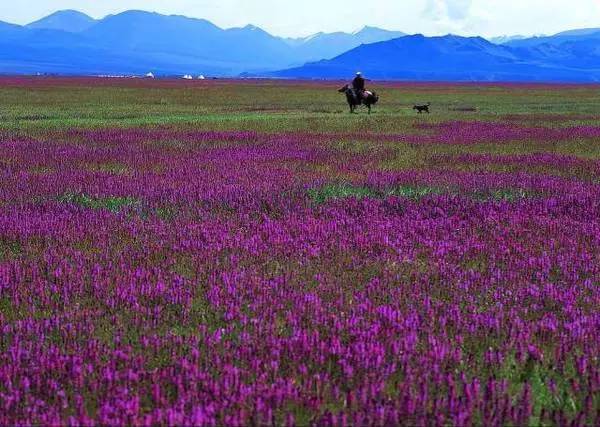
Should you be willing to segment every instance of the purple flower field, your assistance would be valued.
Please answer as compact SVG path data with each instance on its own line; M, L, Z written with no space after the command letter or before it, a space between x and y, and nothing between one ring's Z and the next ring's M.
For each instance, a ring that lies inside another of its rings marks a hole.
M556 114L556 120L535 122L525 111L521 121L444 113L417 120L384 110L367 119L339 113L339 121L363 120L367 129L342 131L315 112L310 127L299 129L292 113L273 113L270 123L291 123L289 131L250 116L242 127L226 120L239 113L225 111L211 122L124 124L111 117L92 124L74 124L39 103L26 116L16 98L34 94L57 106L56 99L95 82L70 81L35 84L7 81L0 89L16 99L0 133L0 425L279 425L292 426L493 425L599 425L600 413L600 124ZM152 87L121 87L133 112L151 89L167 99L169 111L181 115L186 98L169 85ZM105 113L100 101L112 89L99 85L76 101L88 100L98 117ZM280 83L291 94L322 90L321 85ZM470 86L434 86L442 103L445 91L470 93ZM272 93L260 85L235 83L240 91ZM410 86L389 86L390 96L405 96ZM548 92L578 89L535 87L518 90ZM284 110L273 94L274 109ZM115 90L114 109L121 104Z

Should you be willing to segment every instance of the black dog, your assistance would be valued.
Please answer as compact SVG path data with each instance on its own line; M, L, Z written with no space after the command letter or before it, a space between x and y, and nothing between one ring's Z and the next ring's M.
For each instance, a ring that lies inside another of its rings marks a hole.
M430 112L429 106L432 104L428 103L424 105L414 105L413 110L415 110L420 114L424 112L426 112L428 115Z

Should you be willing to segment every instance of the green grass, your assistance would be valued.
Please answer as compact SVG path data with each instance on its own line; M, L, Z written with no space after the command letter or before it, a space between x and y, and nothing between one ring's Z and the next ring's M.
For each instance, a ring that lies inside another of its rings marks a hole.
M504 120L506 115L521 117L523 122L542 121L549 126L560 124L596 123L594 116L600 112L600 88L586 87L562 87L558 90L542 86L504 86L478 85L446 86L419 84L391 86L373 83L373 87L382 97L371 116L348 114L344 99L336 90L339 86L338 82L303 83L285 82L238 82L234 84L225 81L199 86L186 87L185 83L162 86L159 82L130 87L128 82L117 81L102 86L86 83L77 86L55 81L39 87L1 87L0 129L29 132L49 129L114 127L161 126L165 125L199 127L206 129L233 129L278 132L288 131L349 132L363 130L386 133L403 132L411 129L415 123L433 123L450 120ZM412 103L432 102L432 115L418 117L411 109ZM476 107L476 112L455 111L465 105ZM572 119L551 120L554 115L571 115ZM535 114L548 116L544 118L535 118ZM590 118L579 118L583 114Z
M577 405L578 397L571 394L570 378L575 379L576 374L571 366L562 374L548 367L542 362L529 359L524 363L517 362L513 357L509 357L502 368L497 373L498 379L506 379L514 395L517 396L521 394L526 383L530 385L533 408L533 414L529 422L529 426L539 426L542 408L546 411L561 410L574 417L580 409ZM555 393L551 390L550 385L553 381L555 388Z
M322 204L332 199L351 198L358 198L377 197L379 196L377 192L367 187L357 187L345 184L334 184L330 185L327 185L323 187L315 189L311 189L307 192L310 198L315 204Z
M14 258L18 256L22 253L22 246L20 242L16 240L6 237L0 235L0 261Z
M88 170L95 172L110 174L115 175L123 175L128 173L129 169L126 165L118 163L99 163L101 164L96 164L88 166Z
M86 208L98 210L103 209L116 213L127 207L132 207L139 203L137 199L128 197L93 197L80 193L67 193L58 198L59 202L64 203L75 204Z
M476 200L516 201L522 199L535 196L529 192L521 189L495 189L487 191L470 192L466 192L453 188L442 188L422 186L402 186L394 187L382 190L373 189L366 186L357 186L347 183L335 183L325 185L321 187L308 190L308 195L311 201L317 205L326 203L331 200L350 198L362 199L365 198L384 198L393 196L400 197L416 200L431 195L442 194L446 193L453 194L462 194L471 197Z
M383 198L392 196L396 196L416 199L441 192L436 188L404 186L392 188L384 190L378 190L363 186L356 186L345 183L338 184L329 184L319 188L311 189L307 192L309 197L315 204L323 204L330 200L349 198L354 198L358 199L367 198Z

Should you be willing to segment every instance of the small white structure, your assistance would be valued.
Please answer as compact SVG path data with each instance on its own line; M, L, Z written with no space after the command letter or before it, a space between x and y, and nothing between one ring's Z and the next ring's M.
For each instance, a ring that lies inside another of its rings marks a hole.
M198 80L205 80L205 76L203 75L199 75L198 78Z
M193 77L191 75L187 74L182 77L182 78L186 80L193 80Z
M144 76L147 78L154 79L155 77L153 73L151 72L148 73Z

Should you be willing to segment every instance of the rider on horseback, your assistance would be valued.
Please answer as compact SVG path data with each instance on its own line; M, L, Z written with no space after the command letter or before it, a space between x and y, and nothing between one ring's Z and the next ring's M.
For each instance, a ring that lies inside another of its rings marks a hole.
M364 105L368 108L370 114L371 112L372 106L378 103L379 97L375 91L366 91L365 85L366 79L363 78L362 73L358 72L352 82L353 85L347 84L337 91L344 94L350 107L350 112L354 113L357 107Z
M357 72L352 84L356 96L359 101L363 100L363 96L365 91L365 80L363 77L361 72Z

